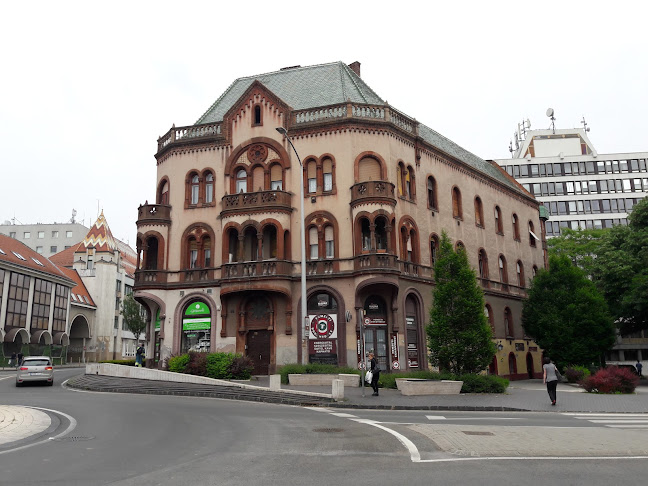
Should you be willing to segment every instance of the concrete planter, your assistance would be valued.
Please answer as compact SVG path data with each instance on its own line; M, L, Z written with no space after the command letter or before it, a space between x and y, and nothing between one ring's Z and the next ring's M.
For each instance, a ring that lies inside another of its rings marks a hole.
M460 394L463 383L463 381L443 380L409 379L403 378L401 379L396 379L397 387L401 392L401 394L406 396L423 395L449 395Z
M288 376L289 384L295 386L331 386L334 380L342 380L345 387L360 387L360 376L355 374L289 374Z

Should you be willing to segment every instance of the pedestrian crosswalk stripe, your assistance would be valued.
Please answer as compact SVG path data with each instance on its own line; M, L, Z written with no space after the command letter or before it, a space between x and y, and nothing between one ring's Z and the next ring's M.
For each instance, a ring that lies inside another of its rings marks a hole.
M591 423L613 428L634 429L639 429L648 428L648 414L635 414L613 413L563 413L563 415L582 420L586 420Z

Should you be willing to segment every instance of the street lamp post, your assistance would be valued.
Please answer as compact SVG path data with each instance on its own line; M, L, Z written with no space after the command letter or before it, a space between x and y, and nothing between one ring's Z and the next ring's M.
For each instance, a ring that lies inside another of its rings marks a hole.
M277 127L276 130L286 138L298 159L301 170L300 173L300 214L301 244L301 312L303 321L302 330L304 342L307 342L307 329L308 325L306 285L306 255L305 232L304 196L303 169L302 162L296 149L287 131L284 127ZM307 364L307 360L308 348L305 349L302 342L302 364Z

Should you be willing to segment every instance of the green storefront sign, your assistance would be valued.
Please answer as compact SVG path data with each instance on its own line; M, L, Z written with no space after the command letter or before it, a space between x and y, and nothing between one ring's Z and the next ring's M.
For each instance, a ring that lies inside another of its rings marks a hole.
M160 330L161 325L160 314L160 310L158 309L157 311L155 323L155 330L158 331Z
M200 330L209 330L211 327L211 318L207 317L203 317L201 318L187 318L183 319L183 331Z
M210 314L210 310L208 306L201 302L192 302L187 308L185 312L185 316L201 315Z

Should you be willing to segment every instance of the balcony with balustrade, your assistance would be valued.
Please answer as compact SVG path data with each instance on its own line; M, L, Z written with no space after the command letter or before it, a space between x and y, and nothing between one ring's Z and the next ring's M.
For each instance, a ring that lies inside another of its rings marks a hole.
M147 203L138 207L138 218L136 223L138 227L142 225L155 225L159 224L166 225L171 225L171 218L170 214L171 210L171 205L155 204L149 204Z
M247 279L259 277L270 277L274 278L285 277L291 277L293 273L293 262L285 260L280 260L272 259L272 260L237 262L223 264L221 274L221 279L224 280L230 279L234 280L239 279Z
M221 216L228 216L238 214L244 214L268 212L281 212L290 213L293 211L291 201L292 193L279 190L264 190L266 191L248 192L242 192L238 194L226 195L222 198L222 207Z
M351 208L356 207L357 205L369 203L386 204L395 207L396 203L395 190L395 185L392 183L384 181L368 181L354 184L351 188Z

